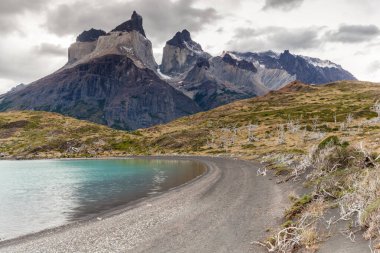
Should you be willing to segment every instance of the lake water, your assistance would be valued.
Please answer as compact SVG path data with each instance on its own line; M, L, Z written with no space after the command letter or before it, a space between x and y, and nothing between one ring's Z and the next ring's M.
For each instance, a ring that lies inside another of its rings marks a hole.
M0 240L8 239L62 225L70 222L93 217L103 212L138 199L156 194L180 185L200 175L205 171L203 165L197 162L141 159L127 159L123 160L49 160L27 161L0 161Z

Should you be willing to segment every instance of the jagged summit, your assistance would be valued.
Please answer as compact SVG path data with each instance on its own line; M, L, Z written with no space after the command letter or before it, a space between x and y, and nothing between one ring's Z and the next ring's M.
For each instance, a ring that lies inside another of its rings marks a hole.
M146 37L145 32L143 28L143 18L135 11L134 11L131 17L131 19L125 22L118 26L110 32L130 32L134 30L139 32L145 37Z
M186 48L194 52L195 53L203 53L203 51L201 45L196 42L192 40L190 32L187 30L185 29L181 32L177 32L174 36L173 38L166 42L166 45L168 45L179 48L183 49Z
M208 59L212 56L205 52L204 52L200 44L192 40L190 32L185 29L181 32L177 32L172 39L168 40L164 48L163 53L162 63L160 67L162 73L172 75L179 75L185 72L190 70L197 62L198 58Z
M154 59L151 42L145 37L145 33L142 25L143 21L142 17L134 11L131 17L131 19L116 27L115 29L108 33L101 30L92 29L84 32L78 36L77 41L70 46L68 54L68 63L61 70L74 67L74 66L88 62L93 59L109 55L123 55L133 60L136 65L142 68L147 67L155 71L158 66Z
M76 41L79 42L91 42L95 41L101 36L107 35L106 34L106 32L102 30L99 29L99 30L93 28L91 29L83 32L77 37Z
M189 31L185 29L181 32L177 32L173 38L168 41L167 42L168 46L169 45L180 47L185 47L185 42L192 42L191 36Z
M245 60L237 59L233 57L228 53L225 53L222 58L222 60L226 63L230 64L230 65L238 67L238 68L251 71L255 73L257 72L257 70L253 63Z
M236 52L232 52L233 55L238 58L253 62L260 72L270 72L274 70L279 70L284 71L293 78L293 80L299 80L304 83L313 84L320 84L332 82L338 80L357 80L354 76L339 65L328 60L324 60L301 55L294 54L288 50L285 50L281 53L276 53L272 51L253 53L255 52L248 52L242 53ZM286 82L280 82L278 85L270 86L274 90L282 87ZM288 78L284 81L290 81Z

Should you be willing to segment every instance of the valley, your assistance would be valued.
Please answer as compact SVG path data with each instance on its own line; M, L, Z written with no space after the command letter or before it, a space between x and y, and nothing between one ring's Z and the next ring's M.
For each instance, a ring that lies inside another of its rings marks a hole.
M356 76L341 66L347 66L347 58L335 56L342 46L364 43L361 39L373 32L374 38L380 34L377 26L341 25L337 31L325 27L310 27L306 30L287 31L272 24L263 30L254 26L249 28L236 27L230 41L223 43L226 48L215 54L214 46L219 46L215 33L223 33L223 27L211 27L216 30L209 41L198 42L202 25L189 25L185 18L180 26L160 27L161 34L146 28L142 16L133 10L130 19L117 25L104 22L108 29L90 28L85 14L86 30L80 30L76 39L67 49L67 62L51 74L26 84L21 83L0 96L0 163L7 167L1 172L9 178L9 186L2 189L10 204L3 206L9 216L8 206L29 203L36 220L41 219L38 232L32 226L17 231L17 214L2 233L10 238L0 238L0 252L380 252L380 83L358 80ZM332 43L341 43L327 48L335 60L346 59L345 65L306 55L312 51L315 56L319 48ZM50 208L44 199L53 196L51 202L56 216L50 219L39 215ZM146 24L149 27L162 24L152 22L156 14L150 12ZM60 46L46 50L52 58L54 54L62 54ZM302 5L302 1L280 8L283 12ZM378 68L378 60L366 67L368 73ZM352 59L366 54L364 51L351 51ZM43 186L52 180L51 191L44 193ZM70 220L68 213L75 213L84 219ZM267 0L260 12L266 12L271 1ZM34 163L41 170L27 171ZM181 9L182 0L172 4ZM97 17L95 26L105 21ZM169 21L177 24L180 16ZM203 9L212 17L212 9ZM353 32L359 31L360 38L354 37ZM376 44L367 44L368 48L376 47ZM27 221L28 212L21 215ZM321 30L313 36L313 30ZM223 17L215 15L215 20ZM18 201L31 196L31 199Z

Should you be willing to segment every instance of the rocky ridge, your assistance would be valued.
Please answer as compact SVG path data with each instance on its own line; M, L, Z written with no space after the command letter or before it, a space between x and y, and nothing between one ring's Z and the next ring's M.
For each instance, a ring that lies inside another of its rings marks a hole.
M131 19L118 26L110 32L106 34L104 31L92 29L84 32L78 36L77 41L70 46L69 51L69 57L68 62L63 69L70 68L89 61L95 58L111 54L120 55L125 55L134 61L140 68L147 67L155 71L158 67L153 55L152 44L145 36L145 33L142 24L143 21L141 16L135 12L132 13Z
M156 72L157 66L153 56L152 45L142 32L142 18L135 11L131 19L107 34L95 29L82 33L77 40L69 49L69 61L63 68L52 74L28 85L21 90L5 94L0 100L0 111L15 110L30 110L56 112L69 116L102 124L119 129L134 130L168 122L180 117L196 113L201 110L195 102L160 79Z
M70 45L67 64L56 72L29 85L0 96L0 111L13 110L41 110L57 112L81 119L85 119L117 128L131 130L163 123L204 110L208 110L237 100L264 95L273 90L277 90L296 80L311 84L325 83L343 79L354 80L354 77L340 66L331 62L309 57L291 54L288 50L280 54L271 51L258 53L227 51L219 56L212 56L203 50L201 45L193 40L188 29L177 33L165 44L162 62L158 67L153 55L152 44L145 34L142 17L134 11L130 19L107 33L101 30L91 29L80 34L75 43Z
M178 75L183 73L187 71L201 58L207 59L211 57L211 55L203 51L201 45L192 40L190 34L186 29L181 32L177 32L173 38L167 42L163 50L163 54L162 63L160 67L161 72L165 74Z

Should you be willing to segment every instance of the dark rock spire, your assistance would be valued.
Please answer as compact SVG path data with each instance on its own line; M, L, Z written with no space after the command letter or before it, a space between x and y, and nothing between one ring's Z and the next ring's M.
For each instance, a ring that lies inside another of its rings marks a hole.
M170 45L178 47L182 47L184 46L184 42L188 42L192 41L191 37L190 32L185 29L181 32L177 32L171 40L167 41L167 44Z
M125 22L118 26L110 32L130 32L134 30L139 32L145 37L146 37L145 32L143 28L143 18L135 11L134 11L131 17L131 19Z
M77 37L76 41L79 42L91 42L95 41L101 36L107 35L106 34L106 32L102 30L93 29L93 28L91 29L83 32Z

